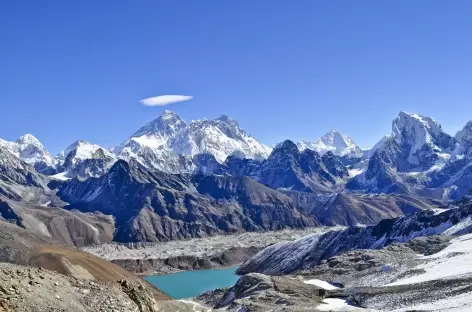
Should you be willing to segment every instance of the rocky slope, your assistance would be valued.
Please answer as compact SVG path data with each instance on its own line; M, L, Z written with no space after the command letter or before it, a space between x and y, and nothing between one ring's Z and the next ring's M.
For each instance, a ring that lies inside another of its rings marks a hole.
M138 311L157 311L157 304L151 292L147 291L143 288L139 288L139 284L133 284L124 280L122 282L110 283L90 281L63 275L46 269L21 266L4 263L0 263L0 311L6 312L61 311L127 311L131 312Z
M118 266L110 263L105 260L65 245L48 237L32 233L15 225L0 221L0 262L4 262L45 268L71 277L93 281L112 282L125 279L133 283L147 287L145 283L130 273L122 269ZM151 290L162 299L167 297L155 290Z
M30 232L15 225L0 221L0 311L5 312L17 311L22 312L51 311L85 311L89 312L102 311L112 312L117 311L150 312L165 311L194 311L197 303L189 302L170 301L169 297L143 280L116 265L96 256L72 248L45 236Z
M470 300L472 293L470 286L472 268L470 264L472 249L470 243L471 233L457 237L451 237L446 235L414 238L407 243L393 244L380 249L349 251L327 259L308 269L296 272L298 275L271 276L255 273L246 274L231 288L212 291L199 297L202 302L225 311L288 311L414 311L469 311L472 307Z
M256 255L241 266L238 272L244 274L234 286L228 289L220 289L203 294L198 299L216 309L228 311L393 311L401 312L412 311L469 311L472 307L470 300L472 293L471 283L472 265L472 202L468 196L448 208L435 212L419 212L410 216L381 221L377 225L364 228L353 227L340 231L334 231L323 234L313 234L294 242L274 244Z
M62 186L57 194L72 205L68 208L75 208L83 212L99 211L115 218L117 231L114 239L121 242L140 241L155 241L194 237L242 231L250 231L271 230L287 228L296 228L315 225L317 221L300 212L291 199L282 193L264 186L247 177L206 176L202 175L175 175L162 172L148 170L137 164L130 164L123 161L117 161L107 174L99 178L90 178L84 181L74 179Z
M459 207L452 207L435 212L431 210L421 211L414 214L393 219L386 219L373 226L365 227L351 227L342 231L333 231L322 235L316 234L306 237L295 242L277 244L268 248L249 260L238 269L239 273L255 272L273 274L285 274L315 266L324 260L341 253L357 249L377 249L395 243L406 242L416 237L434 235L444 233L448 235L456 235L466 233L472 230L471 222L472 210L472 205L470 201L460 202Z
M70 211L59 208L34 205L23 202L17 202L0 197L0 220L7 221L38 235L42 235L53 239L67 245L81 246L93 244L100 244L110 242L113 238L113 234L115 229L113 217L97 213L82 213L78 211Z

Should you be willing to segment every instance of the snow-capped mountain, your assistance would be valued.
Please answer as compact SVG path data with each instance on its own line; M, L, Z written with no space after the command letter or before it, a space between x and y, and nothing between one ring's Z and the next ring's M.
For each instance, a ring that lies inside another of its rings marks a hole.
M0 139L0 145L14 155L27 163L31 165L40 172L49 172L53 166L53 161L51 156L37 138L30 134L25 134L17 139L16 142L11 142Z
M441 125L431 118L412 113L401 111L398 116L392 123L392 137L406 153L406 161L413 165L417 165L423 169L429 169L438 158L449 158L451 154L459 147L456 139L443 131Z
M466 156L470 152L472 123L470 122L457 134L455 138L443 131L441 125L431 118L403 111L392 121L392 132L390 136L386 137L379 142L371 154L367 169L350 181L346 186L350 189L359 189L370 192L403 193L418 193L423 195L447 198L451 197L456 198L461 196L469 189L472 175L472 164Z
M338 156L350 156L358 157L362 156L362 151L354 142L351 138L341 133L335 129L332 129L322 137L317 139L314 141L301 141L297 142L298 148L302 151L306 149L310 149L322 154L327 152L331 152Z
M172 139L170 147L178 154L193 156L199 154L212 154L220 162L224 162L228 156L236 156L241 158L256 159L260 160L265 158L270 154L271 150L268 146L262 144L239 127L237 121L225 115L213 120L201 120L193 121Z
M194 156L201 154L212 154L218 162L223 163L228 156L234 155L242 158L257 159L266 158L270 153L271 149L259 142L240 128L238 123L233 119L224 115L214 120L201 120L193 121L187 124L176 113L166 110L163 114L140 129L127 140L113 150L118 158L126 160L134 159L147 167L175 173L184 172L191 172L197 169L193 161Z
M275 148L267 159L261 165L257 180L264 184L276 189L283 189L310 192L326 192L331 190L345 178L348 176L348 171L336 156L330 152L327 153L322 156L315 151L308 149L300 152L295 143L289 140L286 140Z
M57 155L54 160L56 164L57 170L60 173L55 176L57 178L72 178L78 176L84 178L99 176L105 173L113 164L116 160L116 156L110 151L95 144L90 143L84 140L78 140L72 144L66 149Z

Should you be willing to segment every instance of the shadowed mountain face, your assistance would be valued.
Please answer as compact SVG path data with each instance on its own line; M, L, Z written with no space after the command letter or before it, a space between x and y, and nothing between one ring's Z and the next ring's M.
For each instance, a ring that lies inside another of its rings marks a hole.
M347 226L360 224L367 225L373 225L382 220L398 217L405 214L409 214L424 210L434 209L444 205L443 201L429 199L410 195L363 195L334 193L325 195L299 192L287 192L285 193L293 199L297 205L301 207L308 215L315 216L321 224L329 226L338 225L343 225Z
M150 171L138 165L131 165L123 161L118 161L107 174L99 178L92 178L82 181L75 179L64 185L58 193L61 198L71 204L69 208L75 208L85 212L99 211L115 217L117 230L114 239L121 242L140 241L155 241L185 238L243 231L274 230L286 228L296 228L315 225L316 221L298 210L297 207L289 197L277 191L264 186L247 177L232 177L195 175L195 176L169 174L158 171Z

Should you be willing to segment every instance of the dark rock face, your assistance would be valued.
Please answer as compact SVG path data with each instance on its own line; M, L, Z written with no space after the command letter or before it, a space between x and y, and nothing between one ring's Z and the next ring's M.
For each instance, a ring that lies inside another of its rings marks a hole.
M227 167L226 171L231 175L236 176L246 176L256 178L259 176L262 161L251 159L241 158L233 156L229 156L225 162L225 166Z
M75 179L64 185L58 192L60 197L71 204L70 208L75 208L85 212L97 211L115 216L117 229L114 240L122 242L168 240L244 231L273 230L287 228L297 228L316 225L316 221L299 211L291 199L284 194L268 188L247 177L203 176L174 175L156 171L150 171L138 166L133 166L123 161L117 161L107 174L99 178L92 178L82 181Z
M343 182L348 176L348 172L346 168L343 164L340 157L329 152L321 156L316 152L312 150L306 149L302 152L299 151L297 146L291 140L286 140L273 150L269 157L266 160L262 161L231 156L226 159L225 163L220 164L212 157L208 155L195 155L194 162L197 168L196 172L207 174L214 173L214 174L234 176L248 176L269 187L275 189L288 189L297 191L312 192L328 192Z
M334 176L335 177L343 178L347 178L349 174L344 164L340 158L336 156L331 152L327 152L321 157L322 161L328 172Z
M272 188L276 189L280 188L301 191L315 192L319 191L328 192L336 183L336 177L342 178L347 175L347 170L342 168L342 164L331 153L323 159L317 152L307 149L301 153L293 142L286 140L273 150L268 159L262 163L261 169L258 177L258 181Z

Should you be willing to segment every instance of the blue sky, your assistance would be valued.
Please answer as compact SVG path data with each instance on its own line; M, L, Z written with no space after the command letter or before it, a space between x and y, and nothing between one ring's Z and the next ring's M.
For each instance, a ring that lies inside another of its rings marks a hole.
M214 118L224 113L236 118L246 130L264 143L271 144L287 139L315 139L333 127L349 135L362 147L370 147L390 130L391 121L401 109L434 117L447 131L455 133L472 117L472 1L401 0L397 1L304 1L250 0L230 1L143 1L106 0L100 1L26 1L5 1L0 4L0 100L2 111L0 137L11 140L27 132L36 135L53 154L80 138L108 147L118 144L146 122L156 117L165 109L174 110L185 119ZM163 94L193 95L194 100L162 107L145 107L138 102L142 99Z

